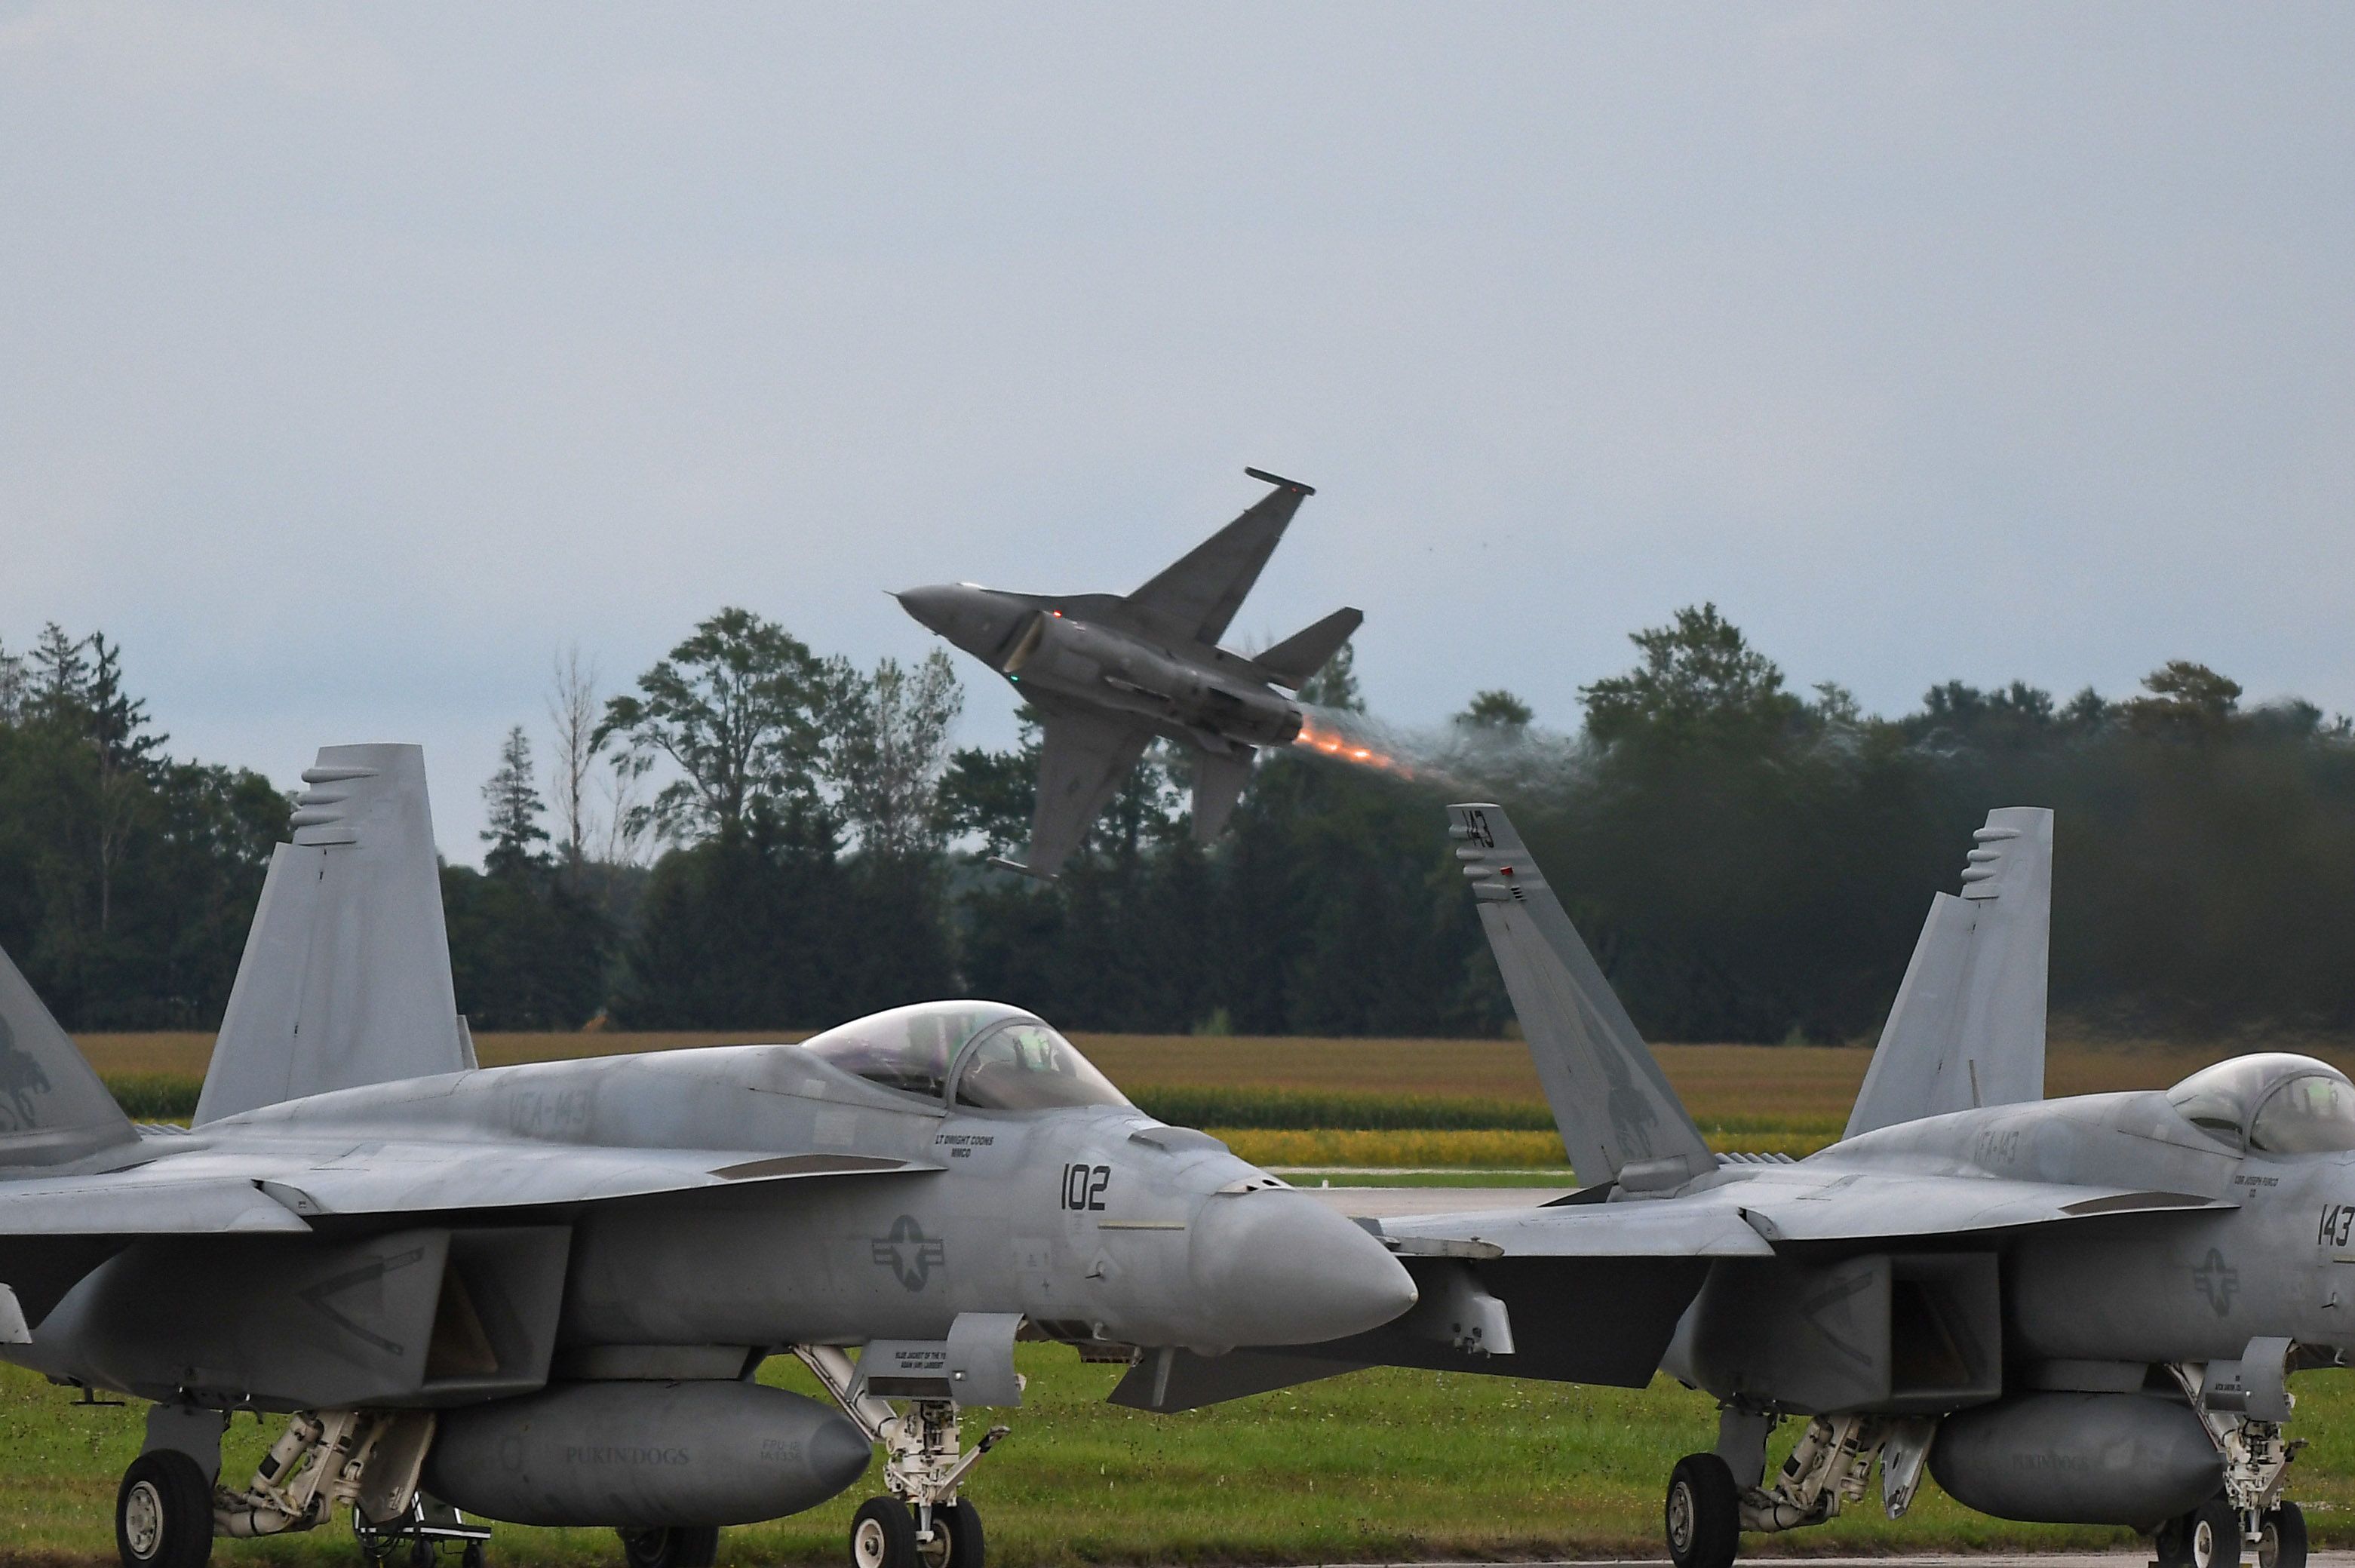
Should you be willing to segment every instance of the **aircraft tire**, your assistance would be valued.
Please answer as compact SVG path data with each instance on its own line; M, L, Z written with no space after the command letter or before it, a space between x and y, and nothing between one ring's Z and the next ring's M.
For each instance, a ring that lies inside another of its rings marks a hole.
M970 1500L962 1500L934 1511L935 1531L945 1533L948 1548L944 1568L984 1568L986 1551L985 1534L977 1509ZM2286 1568L2303 1568L2302 1562Z
M1740 1493L1727 1462L1714 1453L1691 1454L1679 1461L1672 1471L1664 1509L1664 1520L1668 1544L1676 1568L1730 1568L1739 1552Z
M913 1515L906 1504L892 1497L875 1497L863 1503L855 1515L850 1532L851 1568L922 1568Z
M2261 1516L2261 1528L2256 1549L2257 1568L2306 1568L2307 1554L2307 1533L2302 1509L2293 1502L2285 1501Z
M2153 1533L2152 1553L2158 1568L2189 1568L2191 1514L2187 1513L2166 1520Z
M200 1465L190 1456L168 1448L144 1453L127 1467L118 1491L116 1519L117 1547L124 1568L201 1568L211 1557L213 1540L212 1487Z
M672 1527L619 1531L629 1568L710 1568L716 1558L719 1531L716 1526Z
M2220 1493L2192 1511L2187 1521L2186 1559L2191 1568L2238 1568L2243 1545L2239 1511Z

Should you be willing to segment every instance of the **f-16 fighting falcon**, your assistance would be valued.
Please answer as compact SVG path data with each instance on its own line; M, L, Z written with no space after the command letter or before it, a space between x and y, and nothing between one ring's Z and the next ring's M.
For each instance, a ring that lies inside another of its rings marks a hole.
M850 1541L856 1568L982 1568L982 1525L962 1486L1002 1428L964 1447L959 1410L1019 1403L1015 1340L1056 1339L1093 1359L1337 1337L1386 1321L1413 1302L1410 1276L1371 1235L1194 1133L1146 1117L1043 1020L982 1001L931 1002L858 1019L804 1041L479 1069L453 997L421 754L413 746L324 749L272 863L192 1127L133 1126L12 965L0 956L0 1071L19 1091L0 1119L0 1354L64 1382L155 1402L117 1500L117 1540L127 1568L197 1568L216 1539L311 1529L345 1509L375 1556L415 1543L488 1534L454 1509L517 1522L615 1527L634 1568L709 1565L719 1527L804 1510L850 1486L881 1444L888 1492L859 1509ZM285 1423L250 1479L221 1477L221 1434L238 1411ZM762 1359L787 1351L808 1363L833 1406L753 1381Z
M1380 1231L1416 1275L1423 1300L1400 1325L1330 1345L1203 1360L1173 1351L1148 1384L1140 1368L1114 1396L1148 1408L1182 1408L1372 1363L1416 1364L1640 1387L1660 1368L1721 1402L1716 1445L1677 1464L1666 1492L1665 1533L1678 1568L1727 1568L1742 1533L1817 1525L1865 1497L1877 1458L1885 1512L1903 1515L1926 1472L1965 1506L2009 1520L2124 1525L2151 1532L2169 1568L2231 1568L2249 1548L2267 1568L2300 1568L2307 1544L2301 1510L2286 1498L2294 1371L2345 1362L2355 1328L2355 1083L2319 1060L2275 1052L2222 1061L2167 1090L2042 1099L2052 817L2043 809L1997 809L1977 833L1958 894L1937 894L1840 1142L1803 1160L1711 1154L1503 811L1473 804L1452 808L1457 852L1582 1189L1546 1208L1384 1221ZM1789 1417L1804 1424L1779 1467L1768 1467L1769 1435Z
M1263 652L1246 657L1217 645L1311 487L1254 469L1244 471L1276 489L1133 593L1054 597L995 590L970 583L921 587L895 595L914 619L1007 677L1041 719L1043 736L1034 819L1025 860L996 863L1044 878L1054 875L1156 735L1188 748L1193 764L1192 824L1197 839L1207 843L1222 830L1249 776L1257 747L1288 745L1303 730L1302 709L1272 688L1296 691L1331 658L1363 621L1358 609L1341 609Z

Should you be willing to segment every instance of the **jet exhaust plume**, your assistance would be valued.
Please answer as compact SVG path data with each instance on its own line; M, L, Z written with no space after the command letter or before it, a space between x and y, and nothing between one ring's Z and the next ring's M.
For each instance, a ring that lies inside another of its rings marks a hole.
M1302 705L1303 725L1291 745L1295 752L1451 792L1485 792L1520 798L1554 793L1582 767L1582 747L1575 738L1527 727L1494 728L1459 722L1415 730L1392 726L1360 711L1318 705Z

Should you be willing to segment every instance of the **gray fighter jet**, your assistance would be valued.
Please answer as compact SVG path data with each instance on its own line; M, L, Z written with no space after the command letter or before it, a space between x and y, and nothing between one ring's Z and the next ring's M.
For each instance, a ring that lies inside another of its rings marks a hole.
M1090 1359L1337 1336L1387 1320L1413 1300L1409 1276L1375 1239L1199 1134L1146 1117L1042 1019L981 1000L927 1003L855 1020L804 1041L480 1069L453 1001L421 755L413 746L325 749L271 870L192 1128L133 1125L5 957L0 979L0 1354L63 1382L155 1402L117 1500L117 1540L128 1568L196 1568L219 1534L259 1537L314 1527L344 1509L378 1558L398 1543L487 1535L452 1509L515 1522L616 1527L636 1568L708 1565L719 1527L800 1511L850 1486L881 1444L888 1492L859 1509L851 1540L855 1568L982 1568L980 1518L960 1488L996 1435L963 1445L960 1409L1019 1403L1016 1340L1060 1340ZM224 1423L243 1410L286 1424L250 1480L219 1476ZM752 1381L761 1361L785 1351L806 1362L839 1409Z
M2222 1061L2168 1090L2042 1099L2052 818L2042 809L1998 809L1977 833L1958 894L1937 894L1841 1141L1805 1160L1711 1154L1502 810L1475 804L1452 808L1458 854L1582 1189L1546 1208L1384 1221L1379 1229L1416 1275L1423 1300L1400 1325L1318 1348L1205 1360L1182 1355L1122 1385L1124 1403L1171 1409L1384 1361L1640 1387L1660 1368L1721 1402L1717 1445L1674 1467L1664 1509L1668 1547L1679 1568L1726 1568L1742 1533L1817 1525L1865 1498L1877 1458L1884 1510L1902 1516L1927 1472L1965 1506L2009 1520L2124 1525L2152 1532L2163 1564L2231 1568L2249 1547L2266 1568L2299 1568L2306 1526L2284 1488L2297 1445L2285 1439L2294 1371L2346 1362L2355 1318L2355 1083L2320 1060L2275 1052ZM1805 1424L1779 1467L1768 1469L1769 1435L1786 1417ZM1451 1351L1410 1329L1452 1336Z
M1192 823L1196 838L1206 843L1223 830L1249 775L1257 747L1289 745L1303 729L1302 709L1273 688L1297 691L1348 639L1364 619L1359 610L1343 608L1256 656L1245 657L1217 645L1311 487L1252 468L1245 473L1277 488L1133 593L1056 597L1000 591L967 583L920 587L895 595L913 618L1006 677L1040 717L1043 744L1033 825L1025 861L998 859L994 864L1052 878L1153 741L1162 736L1188 749L1193 769Z

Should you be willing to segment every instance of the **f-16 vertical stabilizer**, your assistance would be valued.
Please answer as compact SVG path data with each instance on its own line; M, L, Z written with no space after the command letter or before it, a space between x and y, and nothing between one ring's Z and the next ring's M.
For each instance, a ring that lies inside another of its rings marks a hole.
M276 848L194 1120L198 1125L280 1102L331 1091L472 1068L473 1053L456 1014L421 750L413 744L323 747L293 816L293 842Z
M1974 837L1960 895L1936 893L1844 1134L1845 1137L1928 1116L1982 1106L2036 1101L2043 1097L2053 814L2044 808L2013 807L1994 809Z
M60 1165L109 1147L135 1140L137 1134L96 1073L5 953L0 953L0 1168Z
M1665 1190L1716 1168L1716 1160L1502 809L1487 803L1453 805L1451 830L1482 921L1574 1169L1584 1185L1614 1179L1627 1191Z

